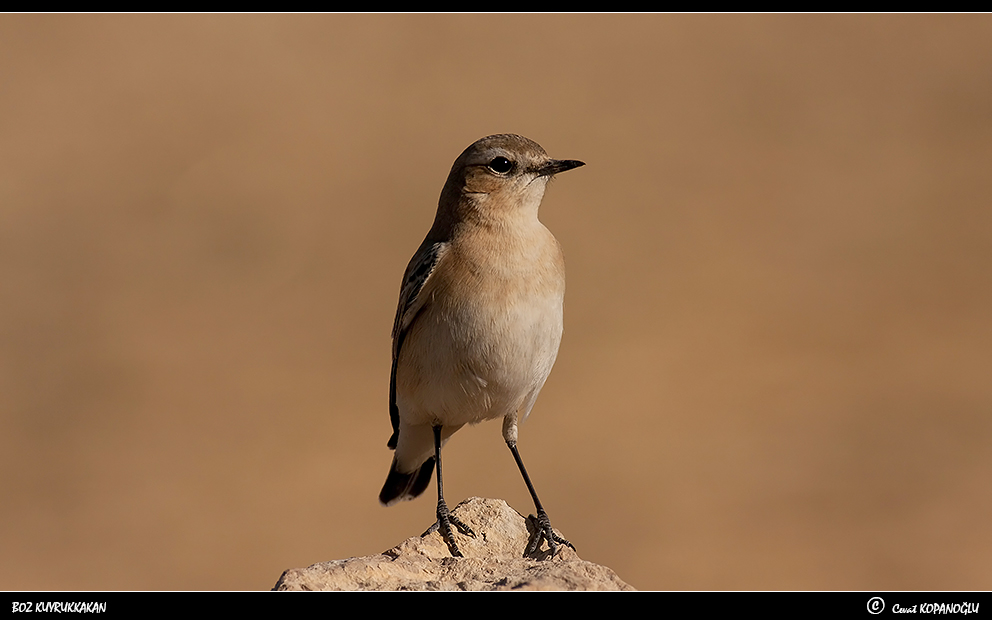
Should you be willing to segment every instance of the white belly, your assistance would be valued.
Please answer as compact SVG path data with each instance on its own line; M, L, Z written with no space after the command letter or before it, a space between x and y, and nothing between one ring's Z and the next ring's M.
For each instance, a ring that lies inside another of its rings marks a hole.
M529 412L555 361L562 334L562 290L552 290L538 294L533 290L524 291L495 288L488 297L474 290L471 301L446 296L417 319L407 335L400 353L400 362L397 377L397 404L404 423L451 426L476 423L517 413L522 420Z

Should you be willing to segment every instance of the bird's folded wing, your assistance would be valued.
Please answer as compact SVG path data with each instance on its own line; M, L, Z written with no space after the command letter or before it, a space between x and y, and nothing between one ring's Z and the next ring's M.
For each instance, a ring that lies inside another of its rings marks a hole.
M399 413L396 403L396 377L397 365L401 348L406 335L417 316L426 304L426 299L420 295L448 248L448 244L443 242L429 243L425 241L411 260L404 276L392 333L393 343L393 351L390 384L389 409L393 432L387 444L389 448L394 449L398 438L399 420Z

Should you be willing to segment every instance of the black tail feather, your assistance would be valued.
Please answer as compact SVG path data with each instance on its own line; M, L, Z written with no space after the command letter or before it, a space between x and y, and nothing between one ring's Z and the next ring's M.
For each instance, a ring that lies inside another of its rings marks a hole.
M418 470L407 473L397 472L395 460L379 495L379 500L383 505L388 506L400 501L413 499L423 493L430 483L435 465L435 457L430 457Z

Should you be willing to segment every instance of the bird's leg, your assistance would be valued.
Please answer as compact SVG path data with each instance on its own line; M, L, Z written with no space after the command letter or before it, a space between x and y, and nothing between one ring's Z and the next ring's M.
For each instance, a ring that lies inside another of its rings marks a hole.
M535 531L529 542L524 554L525 557L534 554L541 545L542 540L547 540L551 559L558 553L558 542L576 550L573 544L554 533L549 518L538 497L520 456L515 441L507 441L507 445L511 451L535 504L537 512L535 527Z
M453 557L463 557L454 540L450 525L455 526L462 534L475 537L474 532L450 512L443 497L443 491L441 461L441 425L433 426L435 450L438 498L437 509L437 521L422 536L439 531Z

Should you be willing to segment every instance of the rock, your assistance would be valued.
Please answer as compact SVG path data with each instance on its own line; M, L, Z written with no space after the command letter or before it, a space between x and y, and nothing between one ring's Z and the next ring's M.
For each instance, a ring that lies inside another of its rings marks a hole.
M547 560L550 554L545 545L531 558L521 557L534 528L531 518L526 519L500 499L470 498L455 507L453 512L477 534L474 538L455 533L455 538L464 558L452 557L447 546L436 531L425 537L415 536L382 554L320 563L307 568L286 570L273 589L278 591L406 590L634 590L610 569L580 559L574 550L562 545L555 558Z

